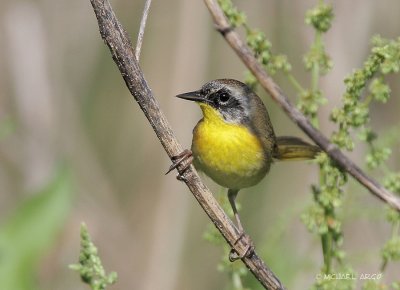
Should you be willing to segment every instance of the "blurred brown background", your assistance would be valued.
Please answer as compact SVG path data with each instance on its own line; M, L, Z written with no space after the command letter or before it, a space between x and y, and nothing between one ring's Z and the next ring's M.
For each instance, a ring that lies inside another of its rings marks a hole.
M66 265L76 262L79 249L79 225L84 220L87 224L107 270L116 270L120 277L114 289L224 289L228 278L216 269L222 250L203 240L202 235L209 221L185 186L173 178L175 174L163 175L170 163L144 116L129 93L99 34L96 20L89 1L35 1L1 0L0 8L0 123L7 132L0 140L0 219L5 221L22 202L39 191L53 179L57 167L61 162L70 169L73 186L73 202L64 225L52 245L42 257L38 268L40 289L87 289ZM176 99L174 95L199 88L206 81L217 78L235 78L243 81L244 67L214 28L203 1L154 1L150 11L142 48L141 65L147 80L183 146L190 147L192 129L200 117L200 110L193 104ZM238 198L242 205L242 220L266 261L289 288L303 289L311 285L322 262L320 242L308 232L298 216L312 200L309 185L317 180L317 166L305 163L277 163L262 183L241 193ZM321 111L321 128L328 136L334 127L328 121L329 112L339 101L344 88L342 79L355 68L360 67L369 50L369 37L378 33L385 37L394 38L400 35L400 2L396 0L370 1L348 1L332 1L336 18L326 37L326 47L334 62L334 68L328 76L322 78L321 85L330 102ZM293 74L307 87L310 76L303 70L302 59L312 40L313 30L304 24L304 14L317 1L236 1L237 5L247 13L249 24L264 31L273 44L273 51L287 54L294 68ZM355 270L360 273L377 273L380 265L379 250L390 234L390 229L383 218L382 204L354 182L348 186L343 213L345 237L344 247ZM373 127L379 132L399 124L399 76L391 78L392 96L389 105L374 105L372 112ZM118 1L111 1L115 12L134 40L137 33L144 1ZM305 136L263 92L259 92L268 107L277 134ZM400 271L399 265L391 264L385 278L391 282ZM396 146L389 166L399 171L399 150ZM294 101L296 96L285 80L278 77L278 81ZM359 147L350 156L362 165L363 148ZM206 180L215 193L221 190Z

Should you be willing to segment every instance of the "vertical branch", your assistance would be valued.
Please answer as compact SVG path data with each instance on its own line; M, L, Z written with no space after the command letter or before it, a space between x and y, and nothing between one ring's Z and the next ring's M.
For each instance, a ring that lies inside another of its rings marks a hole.
M162 145L170 158L177 155L182 152L182 148L174 135L170 126L160 108L149 87L139 66L132 46L127 34L117 19L111 7L110 3L106 0L90 0L97 18L101 36L109 48L113 58L119 69L128 88L147 118ZM182 171L182 165L179 165L177 170L182 176L186 184L203 209L231 247L241 256L246 252L248 245L240 237L240 233L222 209L209 190L201 181L197 173L191 165L188 170ZM266 289L285 289L279 280L274 274L255 253L250 257L245 257L242 260L254 275Z

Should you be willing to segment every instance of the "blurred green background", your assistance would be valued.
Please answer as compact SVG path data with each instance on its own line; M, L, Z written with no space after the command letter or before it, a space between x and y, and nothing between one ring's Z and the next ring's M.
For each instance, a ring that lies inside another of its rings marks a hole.
M111 289L225 289L229 277L216 270L222 251L201 238L209 221L185 186L170 175L164 175L170 163L151 128L128 91L99 34L96 20L89 1L67 1L49 0L35 1L1 0L0 6L0 290L41 289L87 289L67 266L77 261L79 249L79 228L82 221L86 222L93 239L98 247L106 269L117 271L119 276L118 284ZM217 78L235 78L243 81L244 67L214 28L203 1L172 0L168 1L153 1L142 48L141 65L147 80L183 146L190 147L192 129L201 116L197 106L172 97L179 93L197 89L206 81ZM318 180L316 165L295 162L275 164L267 178L257 186L243 191L239 196L242 220L262 256L289 288L303 289L311 285L322 263L322 257L319 240L307 232L299 217L306 205L311 203L310 184ZM332 1L336 17L326 37L326 47L334 62L334 68L328 76L322 78L321 86L330 102L320 112L322 131L329 135L334 127L329 122L329 112L339 101L344 89L343 78L355 68L360 67L369 50L369 38L378 33L391 39L400 35L400 2L396 0L364 1ZM359 273L379 273L380 248L390 235L390 229L385 221L382 203L353 181L348 187L342 216L344 225L344 248L353 267ZM294 68L293 74L307 86L310 76L303 70L302 59L313 37L313 30L304 24L304 14L316 1L275 1L235 1L247 14L250 25L261 28L272 42L274 51L287 54ZM397 75L391 80L392 98L387 105L374 105L372 112L372 125L379 133L398 125L400 121L399 79ZM112 1L115 12L131 36L135 40L144 1ZM263 92L259 92L264 99L278 135L305 136ZM387 282L399 277L400 264L390 264L384 278ZM393 170L399 170L400 149L396 145L389 164ZM360 146L350 156L359 164L363 164L364 149ZM294 101L295 94L286 81L278 77L278 82ZM214 192L222 191L205 177Z

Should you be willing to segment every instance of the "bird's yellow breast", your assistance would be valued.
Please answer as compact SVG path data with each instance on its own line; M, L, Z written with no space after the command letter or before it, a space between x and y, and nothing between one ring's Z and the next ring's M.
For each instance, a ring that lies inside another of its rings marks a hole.
M206 104L200 104L204 117L197 125L194 130L193 135L192 151L195 158L194 163L196 167L203 171L216 182L225 187L233 189L239 189L254 185L260 181L265 175L269 168L270 162L262 143L257 136L250 131L245 125L237 124L227 123L217 110Z

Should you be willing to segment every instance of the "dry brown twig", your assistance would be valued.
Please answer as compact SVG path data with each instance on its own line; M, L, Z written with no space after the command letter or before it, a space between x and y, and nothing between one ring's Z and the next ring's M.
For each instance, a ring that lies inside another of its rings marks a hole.
M266 72L260 63L259 63L250 49L240 37L238 33L233 30L219 5L216 0L204 0L212 16L217 29L237 54L242 61L254 75L262 86L278 104L289 117L295 123L317 144L342 168L355 178L361 184L377 197L392 207L400 211L400 199L398 198L375 180L366 174L340 150L325 136L318 130L312 126L308 119L292 104L282 90Z
M172 158L182 152L182 147L178 142L172 131L170 126L161 110L148 85L141 70L129 37L117 19L108 0L90 0L96 15L101 36L109 48L113 58L118 67L123 78L129 90L144 113L169 157ZM231 247L233 247L239 256L244 255L248 247L245 239L239 239L240 235L239 232L232 222L222 209L208 188L203 184L193 166L191 166L183 172L182 168L186 165L182 164L177 167L179 173L188 187L203 209ZM260 258L255 252L251 256L241 259L254 275L266 289L285 289L279 280Z
M147 21L147 19L149 12L152 0L146 0L145 5L143 10L142 19L141 19L139 31L136 43L135 54L135 56L138 62L139 62L141 49L143 41L144 34L145 28Z

